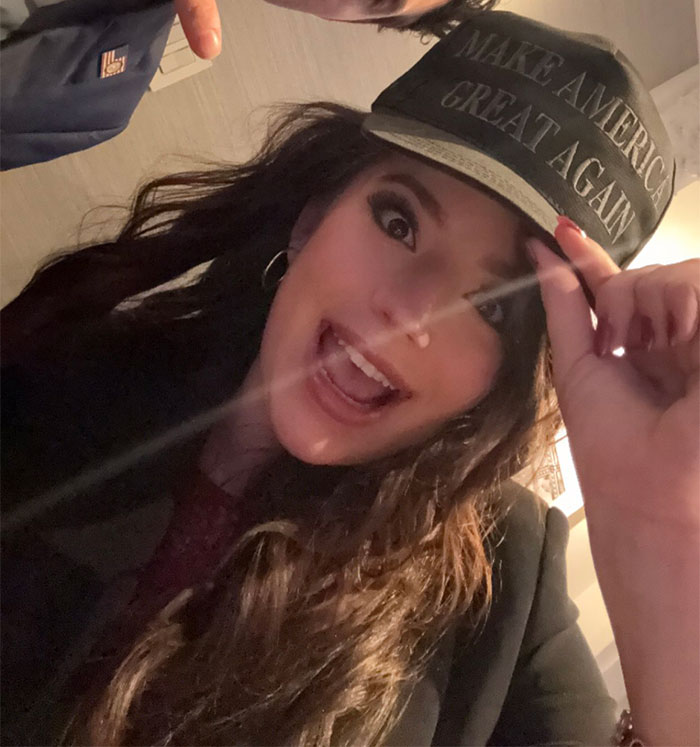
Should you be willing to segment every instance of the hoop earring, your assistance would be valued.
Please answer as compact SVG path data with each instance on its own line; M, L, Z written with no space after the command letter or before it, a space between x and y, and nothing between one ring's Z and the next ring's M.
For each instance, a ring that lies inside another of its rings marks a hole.
M269 291L277 287L284 277L288 268L286 266L279 277L273 282L270 278L270 274L274 266L279 262L280 258L284 257L288 254L288 250L281 250L273 256L263 271L261 278L261 285L263 290Z

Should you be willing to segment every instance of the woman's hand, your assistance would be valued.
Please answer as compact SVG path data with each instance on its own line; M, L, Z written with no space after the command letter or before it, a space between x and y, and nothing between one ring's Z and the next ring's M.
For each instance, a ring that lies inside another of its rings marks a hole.
M695 259L672 265L620 271L605 250L563 220L555 233L558 243L594 296L598 326L593 328L589 307L578 279L569 266L536 239L529 242L541 286L553 352L555 383L589 518L620 521L637 526L649 522L653 529L683 536L700 536L700 322L700 260ZM626 353L620 358L612 353L623 346Z
M657 266L620 272L601 247L562 221L556 233L557 241L594 296L598 325L594 331L590 310L579 280L568 265L536 239L528 242L540 283L552 348L555 382L582 490L594 564L615 637L636 733L648 745L700 745L700 446L699 355L700 261L694 260L665 267ZM620 358L611 352L624 345L626 353Z

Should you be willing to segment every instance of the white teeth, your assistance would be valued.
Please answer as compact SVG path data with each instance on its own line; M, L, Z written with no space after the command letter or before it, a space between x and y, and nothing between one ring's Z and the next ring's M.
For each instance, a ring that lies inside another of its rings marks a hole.
M340 338L333 329L333 334L340 346L344 348L348 355L352 363L370 378L380 383L385 387L395 392L395 389L387 378L354 347Z

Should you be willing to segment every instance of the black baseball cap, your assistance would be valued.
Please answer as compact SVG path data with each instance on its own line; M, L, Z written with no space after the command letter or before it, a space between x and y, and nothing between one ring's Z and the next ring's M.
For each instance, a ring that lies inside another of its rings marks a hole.
M558 215L567 215L607 250L619 265L625 266L653 234L673 195L675 164L671 143L651 96L633 66L611 41L598 36L563 31L507 11L490 11L465 22L430 49L418 63L379 95L363 125L366 131L387 142L467 176L518 208L547 234L553 235Z

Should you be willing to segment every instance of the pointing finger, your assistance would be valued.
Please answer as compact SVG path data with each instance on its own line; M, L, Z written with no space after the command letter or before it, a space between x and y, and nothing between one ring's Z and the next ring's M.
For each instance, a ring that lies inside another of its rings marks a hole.
M554 367L557 378L566 378L572 367L584 356L593 351L594 337L590 308L580 283L570 266L553 252L540 239L530 238L526 243L529 253L535 265L547 319L547 326L551 342Z
M175 0L175 8L180 20L184 33L193 52L201 58L209 59L217 56L221 50L221 25L219 13L215 0Z
M620 272L618 267L610 256L602 247L589 237L570 219L560 216L558 225L555 232L555 237L564 254L576 268L592 293L596 296L600 287L612 276Z

